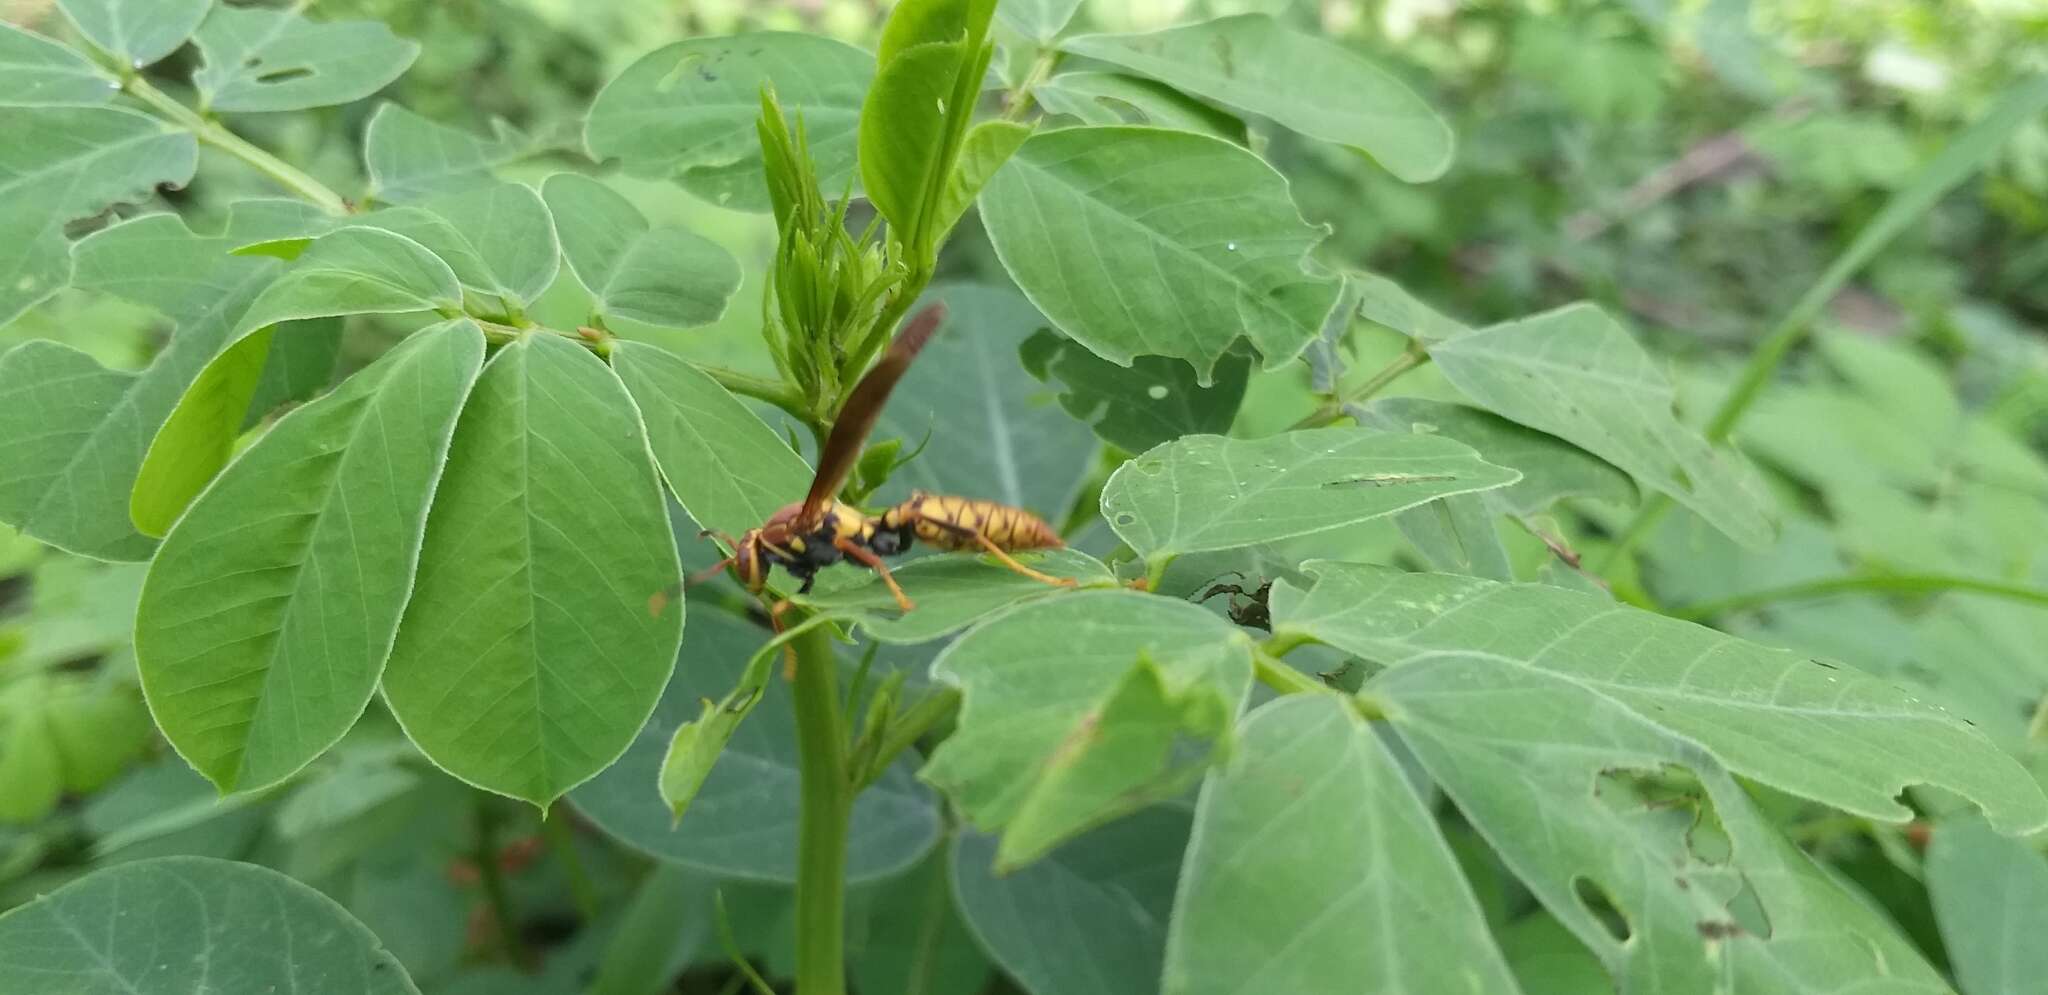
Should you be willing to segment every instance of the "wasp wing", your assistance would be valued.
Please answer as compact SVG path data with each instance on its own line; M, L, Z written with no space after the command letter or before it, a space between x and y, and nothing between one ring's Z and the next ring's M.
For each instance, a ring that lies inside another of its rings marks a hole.
M914 358L941 325L946 312L944 304L936 301L915 314L896 337L879 362L858 382L846 401L820 454L812 485L793 526L800 532L816 525L857 463L864 441L875 424L891 391L907 370Z

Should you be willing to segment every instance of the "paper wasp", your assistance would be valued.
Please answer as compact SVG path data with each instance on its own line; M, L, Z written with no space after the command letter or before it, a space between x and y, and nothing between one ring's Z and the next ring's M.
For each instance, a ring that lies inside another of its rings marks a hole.
M989 501L915 492L905 501L873 517L835 498L856 464L863 444L892 389L944 319L944 304L933 303L912 317L879 362L856 384L821 450L810 489L804 500L779 509L761 526L748 531L736 541L721 535L733 553L700 576L732 567L743 586L757 597L765 588L771 568L779 565L801 582L798 593L809 593L819 569L849 558L875 571L904 612L914 608L881 558L906 552L917 539L944 550L982 549L1013 571L1049 584L1072 586L1073 580L1050 576L1017 562L1009 552L1063 547L1062 539L1043 520L1025 510ZM770 610L776 626L786 601Z

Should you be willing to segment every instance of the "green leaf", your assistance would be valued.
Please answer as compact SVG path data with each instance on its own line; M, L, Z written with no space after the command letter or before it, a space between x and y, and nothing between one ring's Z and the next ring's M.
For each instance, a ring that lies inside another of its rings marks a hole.
M1520 481L1484 494L1488 505L1510 515L1525 516L1539 514L1564 498L1588 498L1626 505L1637 495L1630 478L1611 464L1559 438L1520 425L1486 411L1458 404L1414 398L1385 398L1356 411L1360 424L1386 429L1439 435L1469 445L1489 462L1521 472Z
M1060 593L1066 590L1020 574L975 554L927 555L892 569L894 577L917 608L907 614L900 611L890 590L878 580L794 598L803 605L859 624L870 637L886 643L921 643L938 639L1019 603ZM1058 577L1072 578L1082 587L1114 586L1116 578L1100 561L1077 550L1063 549L1020 554L1018 558L1036 570Z
M237 204L225 236L195 236L176 215L155 214L114 225L80 241L74 248L78 285L155 308L177 327L169 342L140 374L107 370L84 354L53 342L29 343L0 357L0 460L12 469L0 483L0 518L41 540L74 552L109 559L146 559L155 543L135 530L130 518L130 492L150 442L196 375L217 352L249 305L279 270L276 261L230 257L225 252L240 237L267 231L284 216L265 201Z
M1079 837L1034 864L1007 874L994 873L996 838L967 832L960 835L953 849L954 888L963 918L993 960L1030 995L1143 995L1157 991L1172 902L1189 831L1189 816L1183 808L1160 806L1144 810Z
M1236 353L1224 355L1214 372L1212 386L1201 386L1194 368L1185 361L1155 356L1137 356L1128 367L1099 358L1088 349L1048 329L1040 330L1020 346L1025 368L1040 381L1061 383L1060 406L1070 415L1091 425L1097 437L1129 452L1141 452L1186 435L1227 433L1238 412L1250 375L1250 358Z
M534 333L500 349L487 364L463 410L433 503L417 576L383 683L386 699L408 734L435 763L471 784L543 806L615 761L652 710L673 668L684 620L680 603L656 597L680 585L680 568L640 420L630 398L600 359L561 336Z
M729 208L760 211L769 208L755 125L760 112L760 86L772 82L782 105L803 120L822 189L839 190L854 173L857 128L863 97L875 73L875 61L868 53L818 35L766 32L728 37L693 39L659 48L632 64L601 91L587 116L585 139L594 158L620 158L628 171L671 179L699 197Z
M156 720L175 749L223 791L259 789L287 778L339 740L363 711L384 668L411 586L430 500L463 402L483 362L483 335L473 323L462 319L419 333L328 395L290 413L225 471L171 532L153 562L135 622L138 665Z
M0 969L17 995L74 995L85 992L148 992L152 995L205 995L220 991L311 991L375 995L418 995L403 969L370 932L325 895L264 867L198 857L169 857L104 868L0 917Z
M911 49L925 44L965 39L969 47L978 47L986 36L996 3L992 0L908 0L895 5L884 24L877 46L877 62L885 68L899 60Z
M1014 30L1032 40L1043 43L1051 40L1065 27L1081 4L1081 0L1001 0L996 9L996 17Z
M1119 66L1244 113L1260 115L1303 135L1351 147L1372 157L1400 179L1419 183L1441 176L1452 161L1453 138L1449 125L1400 80L1333 42L1289 29L1264 14L1246 14L1140 35L1092 35L1068 39L1059 45L1063 50Z
M775 431L710 377L667 350L640 342L615 342L610 363L640 409L657 464L670 489L698 526L736 536L765 522L777 509L802 498L809 485L812 470Z
M933 663L933 676L962 688L964 699L957 731L941 745L920 775L947 793L975 825L986 830L1021 825L1022 835L1006 835L999 858L1013 867L1071 833L1129 812L1160 792L1185 787L1208 761L1225 733L1216 723L1227 721L1245 699L1251 678L1246 638L1221 618L1187 602L1124 591L1088 591L1033 602L993 618L959 638ZM1125 737L1181 733L1187 740L1178 756L1127 757L1121 765L1106 763L1105 744L1131 742ZM1113 780L1120 783L1117 797L1103 798L1098 789Z
M1029 126L1008 121L992 120L975 125L965 136L954 169L947 177L934 214L933 231L940 234L951 231L988 182L1033 132Z
M73 264L63 232L64 224L99 213L113 204L146 200L160 184L181 185L190 180L196 167L196 139L190 134L145 115L112 107L0 107L0 133L23 137L0 148L0 326L71 282Z
M702 702L721 699L744 680L743 670L770 633L724 610L699 610L694 612L676 673L654 715L618 762L571 795L576 807L619 841L650 856L728 877L791 883L797 874L798 760L789 683L775 676L781 654L769 655L770 677L744 723L738 724L679 825L656 791L663 758L678 726L701 717ZM907 764L899 763L854 801L847 855L849 880L868 880L901 872L936 845L941 830L933 796L909 775Z
M1212 772L1203 788L1170 928L1162 990L1173 995L1259 991L1518 992L1467 884L1430 811L1411 788L1393 756L1343 698L1327 694L1297 694L1271 702L1242 722L1238 750L1227 767Z
M1754 546L1768 541L1773 528L1766 516L1767 499L1753 471L1734 451L1714 448L1673 416L1673 389L1655 362L1619 324L1596 306L1578 304L1433 343L1428 353L1450 382L1479 405L1513 421L1566 440L1628 472L1642 486L1668 494L1741 543Z
M1045 321L1021 296L1008 288L976 284L939 284L927 295L949 305L945 322L896 389L877 424L877 437L897 436L922 453L898 470L874 501L902 500L911 488L991 499L1030 510L1057 524L1096 467L1096 447L1087 429L1062 413L1026 375L1018 356L1019 348Z
M908 241L927 228L923 223L933 191L946 180L938 172L945 167L945 142L954 109L947 106L964 59L971 55L965 40L919 43L894 54L882 66L866 94L857 135L857 159L866 196L901 239Z
M1247 139L1244 122L1156 80L1111 72L1086 71L1060 74L1039 85L1031 94L1048 112L1076 117L1087 125L1144 124L1207 135L1244 146Z
M240 318L225 347L205 365L157 431L136 477L130 511L136 527L146 534L163 534L228 462L268 362L274 324L297 319L361 313L393 313L460 309L461 289L449 267L425 247L408 238L376 228L349 225L315 239L297 261L263 291Z
M1503 581L1515 581L1514 569L1497 528L1498 515L1486 500L1490 492L1475 494L1453 495L1399 513L1394 517L1397 526L1433 570L1463 574Z
M491 298L475 305L487 313L520 313L550 287L558 271L560 258L551 216L539 194L523 184L494 182L480 178L458 191L420 200L413 206L395 207L351 218L350 224L386 230L419 243L448 265L462 287Z
M10 23L0 22L0 105L94 105L107 103L119 89L119 82L72 49Z
M1039 309L1064 331L1104 358L1126 366L1140 353L1187 359L1206 384L1216 363L1242 334L1260 351L1269 370L1289 362L1314 338L1337 297L1340 283L1305 271L1306 257L1323 232L1301 220L1281 175L1251 152L1218 139L1161 129L1118 126L1062 129L1030 137L984 190L980 200L983 220L1005 269Z
M136 530L146 536L162 538L218 472L228 464L267 363L275 326L266 326L236 340L208 362L164 422L141 463L130 498L129 513Z
M1353 270L1346 273L1346 281L1356 294L1359 316L1387 327L1425 344L1433 344L1470 333L1470 328L1432 308L1392 281L1373 273Z
M1787 658L1776 676L1828 673L1787 655L1755 648L1716 653L1710 666L1692 668L1693 689L1668 707L1648 708L1630 700L1628 676L1654 666L1677 675L1696 659L1688 652L1664 669L1655 637L1599 630L1593 611L1555 611L1566 602L1592 604L1596 599L1554 591L1539 605L1467 602L1485 623L1429 626L1427 634L1462 634L1485 650L1434 650L1424 666L1396 666L1368 680L1362 692L1381 703L1402 740L1534 896L1605 962L1617 990L1704 995L1719 991L1765 991L1809 995L1856 990L1917 995L1945 990L1936 974L1874 905L1849 893L1758 814L1747 791L1684 724L1695 708L1712 715L1725 709L1695 700L1701 683L1737 686L1756 699L1781 686L1797 689L1740 736L1745 748L1826 777L1838 756L1915 781L1923 759L1974 765L1980 750L1929 744L1912 729L1921 719L1874 716L1853 740L1812 726L1838 710L1824 677L1792 676L1777 684L1745 659L1761 653ZM1422 584L1391 586L1389 604L1373 600L1351 615L1360 619L1386 612L1392 625L1413 630L1433 600L1447 608L1440 586L1485 582L1420 575ZM1592 641L1598 680L1575 675L1566 667L1526 665L1532 642L1557 646L1568 657ZM1856 690L1905 698L1874 681L1857 678ZM1540 589L1483 586L1521 596ZM1742 645L1711 633L1721 646Z
M1986 995L2023 991L2048 975L2048 949L2021 938L2041 936L2048 927L2048 859L2026 842L2005 838L1975 818L1948 818L1937 825L1927 854L1926 878L1944 942L1960 988L1967 995Z
M718 244L679 227L652 227L631 202L598 181L576 174L557 174L546 179L542 190L556 221L564 254L578 281L593 295L592 312L601 317L615 316L667 327L686 328L717 321L742 279L737 262Z
M207 15L213 0L60 0L59 5L72 22L87 39L126 66L141 69L160 60L180 47Z
M914 993L918 995L975 995L987 989L992 967L970 934L954 902L948 853L937 850L912 871L849 896L854 925L848 942L851 977L858 991Z
M203 108L224 112L290 111L351 102L373 94L402 75L420 52L419 44L396 37L382 21L311 22L291 11L224 6L213 9L194 37L205 64L192 76Z
M1191 436L1156 448L1121 466L1104 486L1101 511L1116 533L1147 559L1234 548L1310 534L1380 517L1439 498L1505 486L1519 478L1515 471L1487 463L1467 447L1451 439L1339 427L1287 433L1259 440L1237 440L1214 436Z
M1929 783L1976 800L1999 828L2019 833L2048 825L2048 800L2015 761L1963 721L1860 672L1748 642L1682 621L1545 585L1505 585L1468 577L1399 573L1386 568L1323 561L1307 567L1319 579L1308 593L1277 583L1272 598L1275 632L1312 638L1390 667L1426 656L1434 668L1445 658L1474 654L1505 668L1530 671L1585 696L1598 695L1616 711L1712 757L1736 774L1873 819L1901 822L1912 814L1896 798L1908 786Z
M1575 995L1612 989L1612 982L1598 958L1553 916L1537 911L1514 922L1499 934L1501 947L1525 995Z
M372 115L366 129L363 154L370 183L365 198L391 203L407 202L439 194L459 192L488 179L494 169L531 153L535 143L501 121L495 122L493 135L488 139L436 122L392 103L384 103Z

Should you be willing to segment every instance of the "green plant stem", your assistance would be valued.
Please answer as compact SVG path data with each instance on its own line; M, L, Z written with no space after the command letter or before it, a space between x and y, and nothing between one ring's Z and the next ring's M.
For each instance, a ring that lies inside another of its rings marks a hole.
M1978 593L2048 607L2048 591L2040 588L1968 577L1930 574L1903 574L1835 577L1746 593L1681 607L1674 614L1680 618L1697 621L1732 612L1776 602L1810 599L1834 594L1860 592L1901 595L1942 593L1952 591Z
M932 692L907 710L886 728L869 771L855 789L864 789L885 771L895 758L911 747L931 729L956 714L961 702L961 693L955 688L943 688Z
M1003 115L1004 120L1019 121L1033 104L1035 88L1049 78L1061 54L1058 49L1051 47L1040 50L1018 87L1012 91Z
M804 995L844 995L844 887L847 834L853 794L846 767L847 731L836 684L836 660L828 627L819 626L792 640L797 659L794 689L801 788L796 895L796 990Z
M812 423L814 416L809 410L803 396L790 386L780 381L715 366L696 364L699 369L730 392L770 403L808 425Z
M522 961L522 953L517 939L515 914L499 863L496 838L497 818L492 810L493 800L479 792L474 800L475 848L472 856L493 922L493 929L501 956L509 963L518 964Z
M192 132L198 140L236 157L269 177L280 185L330 214L341 215L350 213L350 205L336 192L318 180L235 134L217 121L210 120L161 91L139 76L131 73L123 80L123 89L170 121Z
M1368 400L1407 372L1428 362L1430 357L1419 341L1411 339L1402 352L1381 369L1355 388L1332 397L1316 410L1293 425L1289 430L1298 430L1329 425L1344 416L1346 406Z
M1253 656L1255 675L1259 681L1278 693L1286 694L1327 692L1327 688L1313 678L1289 666L1261 646L1254 647Z
M566 805L557 800L550 808L542 822L542 832L561 865L578 915L587 924L595 921L601 911L595 887L576 849L574 835Z

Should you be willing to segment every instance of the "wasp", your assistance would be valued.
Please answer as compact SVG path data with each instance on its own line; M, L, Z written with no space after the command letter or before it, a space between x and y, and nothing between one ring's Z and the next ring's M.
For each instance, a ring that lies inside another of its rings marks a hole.
M1072 587L1074 580L1046 575L1014 560L1010 552L1063 547L1064 543L1047 523L1025 510L991 501L916 492L907 500L873 516L837 499L837 493L857 463L862 446L891 391L944 319L944 304L933 303L912 317L879 362L857 383L820 452L810 489L803 501L785 506L736 541L721 535L733 554L704 572L707 576L731 567L744 587L758 597L765 588L772 567L780 566L800 582L799 594L808 593L821 569L848 558L876 572L904 612L914 609L882 558L907 552L917 539L943 550L981 549L1018 573L1049 584ZM771 620L779 630L779 616L787 601L771 609Z

